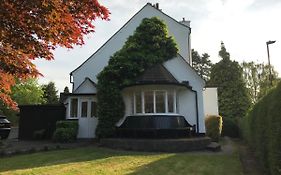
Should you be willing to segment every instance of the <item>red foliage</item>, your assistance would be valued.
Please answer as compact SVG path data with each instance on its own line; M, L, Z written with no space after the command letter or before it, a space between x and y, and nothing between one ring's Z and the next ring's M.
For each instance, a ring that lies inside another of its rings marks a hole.
M25 79L31 77L36 77L40 74L36 67L31 61L37 58L42 58L48 60L52 60L53 56L52 52L57 46L71 48L75 45L80 45L84 44L83 37L88 34L95 31L93 23L97 18L101 18L103 20L109 20L109 12L107 8L99 4L98 0L12 0L3 0L0 4L0 29L1 27L0 40L0 99L8 106L16 109L16 103L12 101L9 95L11 86L15 83L14 78Z

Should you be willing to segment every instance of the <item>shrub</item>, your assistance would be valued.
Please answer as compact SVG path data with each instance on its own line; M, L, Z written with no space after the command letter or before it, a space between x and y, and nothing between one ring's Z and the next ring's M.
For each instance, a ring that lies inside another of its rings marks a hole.
M222 128L222 117L217 115L209 115L211 116L207 116L205 120L206 131L206 135L210 137L212 140L213 141L218 142L221 134Z
M239 130L238 123L235 119L224 117L223 118L223 123L222 132L222 136L227 136L236 138L239 137Z
M56 124L56 129L53 135L53 140L57 142L61 142L65 143L66 142L70 142L76 140L77 135L78 131L78 121L58 121Z
M274 90L272 90L257 103L248 114L245 119L242 120L240 124L242 131L243 136L254 150L259 158L268 174L277 175L281 174L281 136L281 99L281 81Z
M57 121L56 124L56 128L72 128L76 130L78 130L78 122L76 121L66 120L68 121Z

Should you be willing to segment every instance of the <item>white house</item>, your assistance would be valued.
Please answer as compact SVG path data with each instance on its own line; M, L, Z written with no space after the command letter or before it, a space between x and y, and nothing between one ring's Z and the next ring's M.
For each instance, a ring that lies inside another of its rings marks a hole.
M157 65L149 70L145 71L144 75L140 77L134 85L124 88L122 92L123 98L125 105L125 117L115 125L120 126L128 116L141 116L148 115L153 117L154 115L173 116L183 116L188 123L196 126L196 133L205 133L204 117L206 114L204 111L204 105L203 90L205 86L205 82L194 70L190 65L192 61L190 45L190 39L191 29L189 25L189 21L184 21L179 22L164 13L158 8L158 4L154 5L148 3L140 10L118 31L103 45L92 55L78 67L70 73L71 79L71 83L73 84L72 93L66 98L65 103L67 110L66 119L78 119L79 123L79 127L78 138L91 138L95 137L95 131L98 121L96 117L97 92L96 88L97 80L97 76L107 65L110 58L113 54L121 48L127 39L135 30L144 18L157 17L165 22L168 28L169 35L173 36L179 49L177 56L165 62L161 65ZM216 99L209 98L207 103L217 104ZM213 109L217 110L217 105L213 105ZM207 90L205 95L208 96Z

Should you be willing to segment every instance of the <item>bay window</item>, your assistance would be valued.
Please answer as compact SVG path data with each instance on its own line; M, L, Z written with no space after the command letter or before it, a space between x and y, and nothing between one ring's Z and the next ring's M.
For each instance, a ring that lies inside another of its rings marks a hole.
M136 114L155 114L172 113L176 113L176 91L174 90L148 90L144 91L138 91L134 92L133 101L134 110L133 113Z

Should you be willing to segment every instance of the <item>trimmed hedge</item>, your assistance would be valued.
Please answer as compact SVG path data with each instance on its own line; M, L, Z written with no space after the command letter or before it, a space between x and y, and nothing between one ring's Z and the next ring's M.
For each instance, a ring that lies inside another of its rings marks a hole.
M223 123L222 132L222 136L227 136L235 138L238 138L240 135L239 130L238 123L235 119L231 118L223 117Z
M65 143L66 142L70 142L76 140L78 132L78 121L58 121L56 124L56 129L53 136L53 140L57 142L61 142Z
M273 89L255 105L245 118L241 121L240 125L242 130L242 134L243 136L254 150L259 158L268 174L275 175L281 175L281 82Z
M206 131L206 135L209 136L212 140L213 141L218 142L221 135L222 127L222 117L217 115L210 115L206 117L205 121Z

